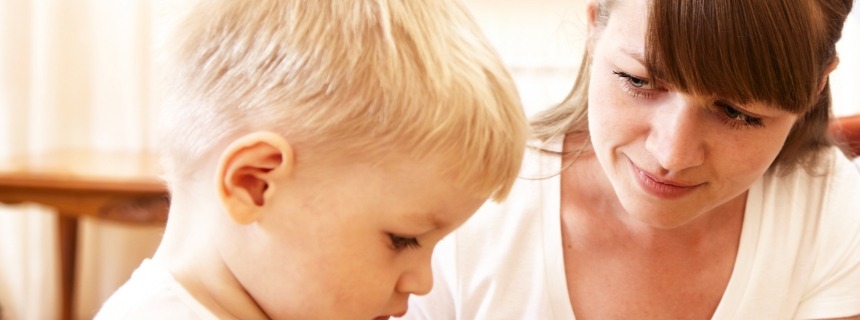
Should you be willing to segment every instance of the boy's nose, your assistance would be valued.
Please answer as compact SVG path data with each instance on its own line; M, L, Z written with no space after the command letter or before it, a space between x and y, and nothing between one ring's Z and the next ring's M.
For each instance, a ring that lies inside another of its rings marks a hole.
M680 97L671 105L663 106L656 116L652 120L649 136L646 141L646 148L663 168L671 172L676 172L703 164L705 157L705 142L702 136L704 132L701 126L699 115L700 107L691 98Z
M407 270L402 274L397 284L397 292L419 295L425 295L431 291L433 284L433 278L431 265L429 257L414 265L416 266Z

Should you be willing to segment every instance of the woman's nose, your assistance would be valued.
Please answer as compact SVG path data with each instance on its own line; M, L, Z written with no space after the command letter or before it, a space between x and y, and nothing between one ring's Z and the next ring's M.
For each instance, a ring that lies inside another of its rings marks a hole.
M646 148L666 171L675 172L703 164L706 153L703 124L700 118L701 108L694 99L680 95L670 103L657 107L657 114L652 118L650 131L646 143Z

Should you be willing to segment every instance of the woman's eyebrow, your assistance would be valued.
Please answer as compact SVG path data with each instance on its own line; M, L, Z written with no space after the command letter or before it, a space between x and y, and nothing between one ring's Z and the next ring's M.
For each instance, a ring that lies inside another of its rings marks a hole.
M640 50L626 47L621 47L620 50L622 53L632 58L644 66L646 66L645 57L644 53Z

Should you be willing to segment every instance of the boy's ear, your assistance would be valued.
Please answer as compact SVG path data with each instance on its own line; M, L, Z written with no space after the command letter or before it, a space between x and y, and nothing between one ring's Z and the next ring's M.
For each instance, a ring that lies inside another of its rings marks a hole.
M282 179L290 174L294 166L294 157L292 147L284 137L276 133L264 131L258 131L246 135L236 140L227 147L219 160L217 170L216 183L217 193L228 215L237 223L246 224L253 222L260 218L263 207L269 203L277 185Z

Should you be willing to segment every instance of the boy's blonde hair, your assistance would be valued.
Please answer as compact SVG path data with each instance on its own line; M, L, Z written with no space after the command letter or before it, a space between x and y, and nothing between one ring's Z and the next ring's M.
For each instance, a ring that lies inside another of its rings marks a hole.
M164 160L171 189L178 182L193 176L202 161L218 157L228 142L251 131L268 130L283 134L290 141L318 155L370 159L381 159L402 154L419 161L434 161L455 178L459 184L475 194L501 200L507 195L520 167L527 131L517 91L503 64L462 4L453 0L218 0L198 3L178 27L167 62L173 77L162 119Z

